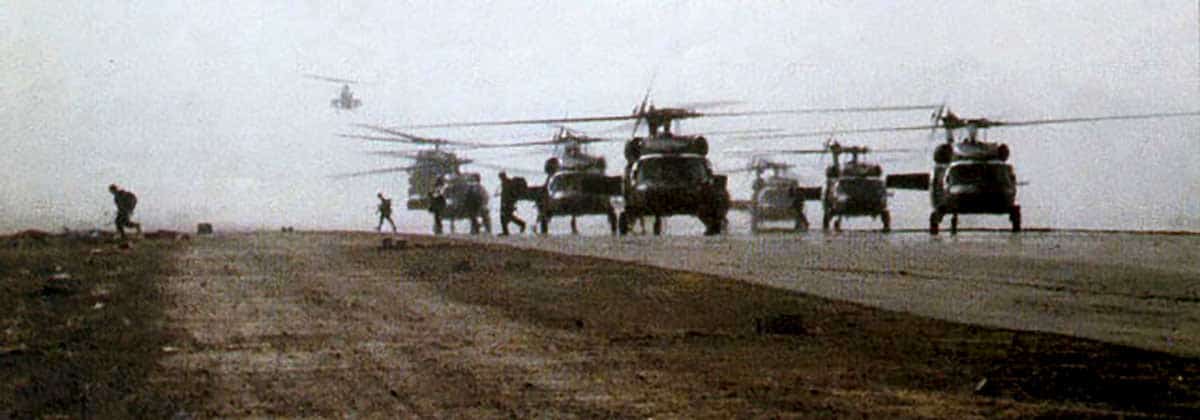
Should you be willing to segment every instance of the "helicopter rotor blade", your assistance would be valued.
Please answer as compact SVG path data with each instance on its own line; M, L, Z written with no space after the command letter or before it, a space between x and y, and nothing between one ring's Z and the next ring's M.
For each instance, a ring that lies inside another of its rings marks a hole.
M935 104L931 105L925 105L900 105L894 106L860 107L822 108L815 108L784 110L758 111L745 111L710 113L698 113L697 116L718 117L749 116L764 115L799 114L819 114L842 113L863 113L905 111L935 109L939 106Z
M590 117L568 118L544 119L493 121L449 123L415 125L405 126L401 128L443 128L466 127L491 126L519 125L542 124L569 123L579 123L630 120L641 117L634 115L620 115L618 116L606 116Z
M541 124L587 123L596 122L634 120L633 136L640 127L641 120L647 117L651 90L647 89L642 101L630 115L616 115L588 117L487 121L447 123L412 125L400 127L408 129L425 128L442 128ZM713 113L685 112L677 112L674 118L713 117L729 117L767 115L798 114L857 113L888 112L914 110L933 109L938 105L903 105L899 106L859 107L793 109L789 110L722 112ZM378 130L385 129L382 127L362 125L366 127Z
M392 167L349 173L331 175L329 178L334 179L342 179L365 176L401 172L408 172L418 167L416 166L403 166L399 167Z
M778 149L764 150L742 149L735 149L724 151L725 154L759 155L782 154L821 154L828 153L828 149L823 148L821 149Z
M531 175L540 175L544 172L522 168L494 164L476 161L472 161L468 164L498 171L521 173Z
M416 159L417 155L411 152L401 151L394 151L388 150L386 151L374 151L364 152L365 154L372 155L407 159Z
M353 80L329 77L313 74L303 74L302 76L306 78L337 83L352 84L358 84L359 82Z
M755 134L776 133L784 131L778 128L761 128L759 129L724 130L710 131L703 133L705 136L722 135L744 135Z
M740 140L755 140L776 139L799 138L824 137L835 135L891 132L908 131L925 130L941 128L941 126L935 125L921 125L919 126L883 127L856 129L847 129L828 131L815 131L790 133L768 134L753 136L742 136L734 138Z
M653 84L653 81L650 86L648 86L640 105L635 110L634 115L636 118L632 130L631 137L636 136L638 129L646 111L648 101Z
M712 108L736 105L744 104L744 101L736 100L716 100L712 101L690 102L676 105L676 107L695 110L696 109Z
M1154 119L1193 116L1200 116L1200 111L1189 111L1187 112L1159 113L1102 116L1049 119L1018 121L998 121L990 122L990 126L1024 126L1058 124L1093 122L1103 121L1122 120ZM983 125L979 128L986 128Z

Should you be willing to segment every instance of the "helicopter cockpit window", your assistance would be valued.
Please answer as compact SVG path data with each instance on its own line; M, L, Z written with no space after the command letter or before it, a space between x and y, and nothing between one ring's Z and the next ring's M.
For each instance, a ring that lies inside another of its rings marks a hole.
M873 196L885 193L885 186L882 179L877 178L841 178L836 185L839 192L855 197L862 197Z
M579 173L572 173L570 174L561 174L554 177L550 182L548 189L553 192L562 191L577 191L582 189L585 174Z
M791 206L793 200L791 195L788 190L784 189L773 188L769 189L763 190L759 200L760 203L767 204L772 206L787 207Z
M709 170L704 158L658 158L645 160L640 162L637 173L637 180L642 181L650 180L655 181L684 182L698 182L706 180L709 175Z
M948 184L1001 185L1009 185L1013 183L1013 176L1010 166L1006 164L988 163L977 164L955 165L950 168L948 176Z

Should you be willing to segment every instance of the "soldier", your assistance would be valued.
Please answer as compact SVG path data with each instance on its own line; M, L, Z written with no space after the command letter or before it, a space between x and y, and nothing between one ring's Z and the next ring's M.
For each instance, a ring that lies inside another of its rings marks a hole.
M445 183L443 177L439 176L435 181L432 191L428 193L430 202L429 211L433 214L434 220L433 230L435 235L441 235L443 227L442 218L446 205L446 200L442 192L443 187Z
M521 233L525 233L526 223L514 214L516 209L516 203L519 197L522 196L527 188L527 184L524 179L519 177L510 179L504 171L499 172L499 178L501 182L501 197L500 220L502 231L501 236L505 236L509 235L508 224L511 222L516 224L519 228Z
M379 216L379 222L377 227L377 231L381 231L385 219L391 226L393 233L397 232L396 226L391 216L392 210L392 200L384 197L382 193L378 193L377 196L379 198L380 202L377 209Z
M115 204L117 208L117 214L114 222L117 230L122 240L126 239L124 227L134 227L139 235L142 233L141 224L130 221L130 217L137 203L137 196L131 192L120 189L116 184L110 184L109 191L113 194Z

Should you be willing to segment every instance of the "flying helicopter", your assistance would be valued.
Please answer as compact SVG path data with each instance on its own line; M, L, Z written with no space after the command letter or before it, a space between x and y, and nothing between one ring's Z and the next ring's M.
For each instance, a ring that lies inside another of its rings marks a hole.
M664 218L676 215L689 215L697 217L704 225L706 235L719 234L724 227L725 216L730 206L730 197L726 187L727 176L714 173L708 157L708 140L702 135L680 135L672 132L672 123L677 120L704 117L737 117L776 114L799 114L875 112L934 109L929 105L880 107L822 108L773 111L699 112L687 107L657 108L649 102L650 93L648 89L641 102L630 114L586 117L473 122L414 125L406 128L433 128L535 124L586 123L629 120L634 122L632 138L625 143L626 160L620 186L624 210L618 215L618 232L627 235L633 222L645 216L654 216L654 234L661 235ZM649 135L643 137L637 136L638 129L644 120ZM616 185L605 185L615 191Z
M802 186L797 178L788 174L788 170L795 165L786 163L771 161L761 157L755 157L749 166L737 171L752 171L756 174L752 186L751 200L746 201L735 200L732 207L737 210L745 210L751 214L751 233L759 233L763 223L773 221L794 221L793 231L800 232L809 230L809 222L804 211L804 201L809 200L820 200L821 187ZM768 171L772 172L766 177L762 176Z
M306 74L305 77L312 79L338 83L342 83L342 88L337 96L330 101L330 106L339 110L354 110L362 105L361 99L355 98L350 88L350 84L357 84L357 81L323 76L312 74Z
M906 174L888 177L888 188L899 188L929 190L933 210L930 215L929 234L939 234L941 220L947 215L951 215L950 234L957 234L959 214L999 214L1008 216L1012 232L1020 232L1022 228L1021 208L1016 199L1018 183L1014 167L1008 161L1010 150L1006 143L984 141L980 137L981 131L989 128L1063 124L1121 120L1138 120L1200 116L1200 111L1079 117L1016 121L998 121L985 118L960 118L943 105L932 116L933 123L929 125L867 128L835 131L839 134L878 133L927 130L945 130L945 141L933 150L933 173ZM828 132L766 134L754 138L789 138L822 136ZM965 130L965 135L956 137L956 130Z
M464 165L472 165L499 170L529 172L522 169L493 165L459 157L455 152L443 148L454 147L461 149L475 149L500 147L506 145L488 144L422 137L374 125L355 124L360 127L370 129L388 136L342 134L341 137L374 141L429 146L434 148L414 152L406 151L379 151L374 154L413 160L413 165L385 168L340 175L340 178L400 172L408 173L408 195L406 205L409 210L428 210L433 216L433 232L440 235L443 231L443 221L448 220L454 233L455 220L467 219L471 224L471 234L477 234L481 226L490 234L491 225L488 207L488 195L478 172L465 172L460 169Z

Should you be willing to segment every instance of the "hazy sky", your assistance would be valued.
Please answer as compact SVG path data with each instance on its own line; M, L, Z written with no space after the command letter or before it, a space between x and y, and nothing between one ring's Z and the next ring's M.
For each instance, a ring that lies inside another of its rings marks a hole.
M393 125L482 119L541 118L630 112L651 82L656 104L739 99L738 110L947 102L960 115L1014 120L1200 109L1200 28L1195 1L928 1L672 2L310 2L14 1L0 2L0 114L3 211L0 230L110 225L113 209L108 183L125 185L141 197L135 217L151 227L189 228L201 220L244 227L371 228L376 191L403 198L406 184L402 174L334 181L332 174L403 164L364 152L400 148L338 138L336 133L364 133L350 123ZM992 130L989 137L1011 144L1018 177L1030 183L1018 193L1028 226L1200 230L1200 120L1184 118L1151 122L1133 121ZM928 111L864 116L703 119L683 123L689 132L759 127L801 130L927 124ZM424 135L497 142L546 139L554 129L533 126L467 130L420 131ZM930 209L927 194L897 191L891 202L898 227L924 227ZM328 107L340 86L301 77L305 72L364 81L354 89L365 105L351 113ZM842 142L929 149L929 133L844 137ZM537 169L548 151L528 150L524 156L509 151L467 152L470 157ZM753 143L712 136L713 150L817 146L820 138ZM928 152L887 161L888 172L928 170ZM412 230L426 229L427 213L400 211L397 220ZM795 158L810 181L819 181L819 159ZM738 174L731 179L734 196L748 197L750 178ZM614 172L623 162L619 144L602 147ZM736 167L745 158L714 154L716 167ZM1003 217L979 217L971 223L1004 226ZM599 133L614 124L579 125ZM495 173L481 170L494 190Z

